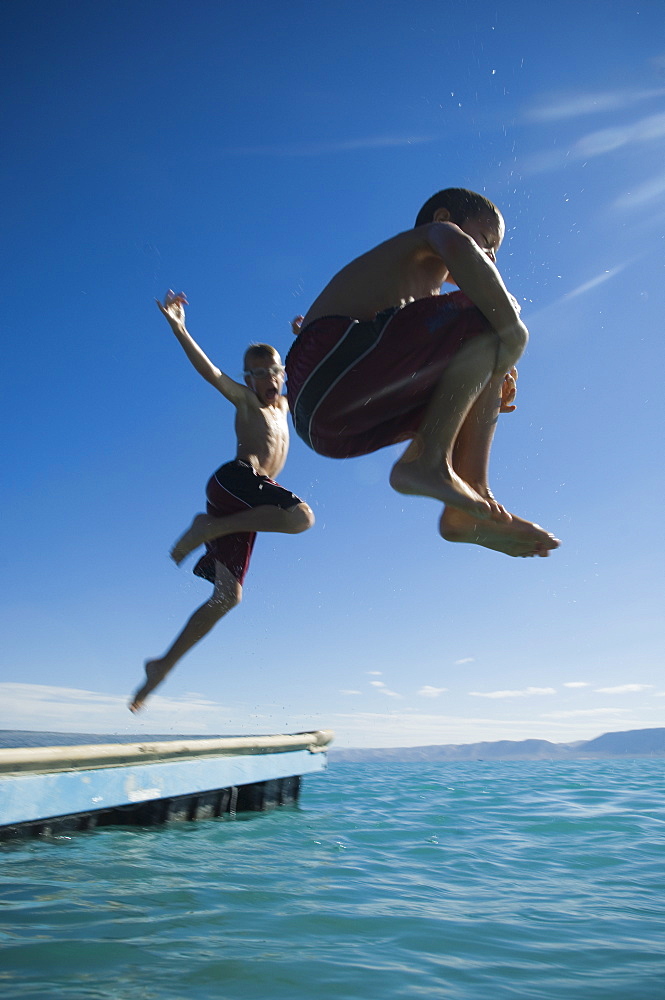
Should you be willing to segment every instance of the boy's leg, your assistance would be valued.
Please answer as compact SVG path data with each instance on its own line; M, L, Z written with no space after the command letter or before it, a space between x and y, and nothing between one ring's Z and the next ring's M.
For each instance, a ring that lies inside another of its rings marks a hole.
M497 419L504 371L495 372L497 343L497 334L485 334L476 338L461 349L444 373L428 406L425 417L416 436L391 471L391 484L398 492L429 496L443 501L446 507L440 521L440 532L446 540L474 543L514 556L547 556L559 543L554 537L539 526L510 514L495 500L488 486L489 457Z
M491 496L483 497L455 471L453 464L453 450L460 431L472 407L492 377L497 358L498 334L488 332L480 335L463 345L444 372L429 402L424 419L408 448L392 469L390 481L394 489L401 493L432 497L461 510L477 519L491 518L504 521L509 519L502 507Z
M440 532L446 540L475 543L514 556L548 556L550 550L558 547L559 541L539 526L513 515L506 521L479 520L465 512L447 505L440 520ZM469 412L461 428L454 446L452 462L455 472L481 496L493 500L489 484L489 466L490 452L499 414L503 375L493 375Z
M503 375L493 374L485 387L472 406L461 426L453 448L452 465L457 475L481 496L486 499L493 498L489 485L489 468L491 448L499 417L501 398L501 390L504 379Z
M303 502L287 509L266 504L236 513L219 517L207 514L199 514L195 516L190 526L176 542L171 552L171 558L179 565L193 550L211 540L230 534L250 532L300 533L311 527L314 522L314 515L309 505Z
M238 604L242 597L242 588L228 568L217 561L213 596L195 611L167 651L161 658L145 661L146 681L136 692L128 707L133 713L142 708L146 699L164 679L182 657L211 630L218 621Z

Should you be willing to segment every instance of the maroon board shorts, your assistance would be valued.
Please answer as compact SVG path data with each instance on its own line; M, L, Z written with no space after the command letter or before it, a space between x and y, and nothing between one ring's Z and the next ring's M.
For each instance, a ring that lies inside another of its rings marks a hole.
M276 506L282 509L290 509L304 501L267 477L259 475L249 463L236 459L221 466L208 481L206 492L208 514L220 517L264 505ZM194 574L215 583L215 561L225 565L242 586L247 572L257 532L241 532L223 536L206 543L206 551L194 568Z
M492 331L492 327L482 314L461 291L414 300L404 306L387 310L364 322L341 316L326 316L313 321L299 335L286 357L289 403L297 434L317 453L334 458L345 458L368 454L386 446L412 438L422 422L427 405L441 377L451 360L465 343L480 334Z

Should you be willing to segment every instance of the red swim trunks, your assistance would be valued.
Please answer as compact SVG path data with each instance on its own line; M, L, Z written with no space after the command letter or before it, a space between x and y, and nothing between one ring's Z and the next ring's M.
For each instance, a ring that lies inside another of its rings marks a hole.
M290 509L304 501L266 476L260 476L249 463L236 459L220 467L209 480L206 489L208 515L223 516L265 505L275 506L284 509ZM241 585L248 569L257 532L242 532L223 536L206 543L206 552L194 567L194 574L215 583L215 562L219 562L226 566Z
M297 434L317 453L334 458L346 458L367 454L389 445L411 438L422 422L427 404L443 373L454 356L467 341L493 329L485 317L461 291L424 298L378 314L372 320L361 322L348 317L329 316L316 319L301 332L286 357L289 402Z

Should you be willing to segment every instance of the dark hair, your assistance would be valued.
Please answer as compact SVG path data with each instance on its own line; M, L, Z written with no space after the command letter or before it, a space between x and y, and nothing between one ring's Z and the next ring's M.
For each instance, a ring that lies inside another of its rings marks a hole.
M425 203L418 214L415 223L416 227L432 222L434 214L439 208L446 208L450 214L450 220L460 227L467 219L476 217L484 213L488 213L494 216L497 221L502 220L501 212L491 201L481 194L462 188L449 188L438 192Z
M275 348L268 344L262 343L252 343L247 349L244 355L243 362L243 366L246 371L249 367L249 362L255 360L269 356L273 358L279 355Z

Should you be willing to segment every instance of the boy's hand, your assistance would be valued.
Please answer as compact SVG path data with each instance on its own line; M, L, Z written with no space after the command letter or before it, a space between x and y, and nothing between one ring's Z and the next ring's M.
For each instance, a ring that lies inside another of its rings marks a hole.
M517 368L513 367L505 376L501 389L500 412L505 413L513 412L516 408L513 402L516 396L517 387L516 384L518 376Z
M163 304L157 299L155 300L160 310L170 323L179 326L184 326L185 316L184 305L188 303L185 295L183 292L176 294L170 288L165 295L165 299Z
M291 322L291 326L293 335L296 336L300 334L304 317L303 315L297 315Z

